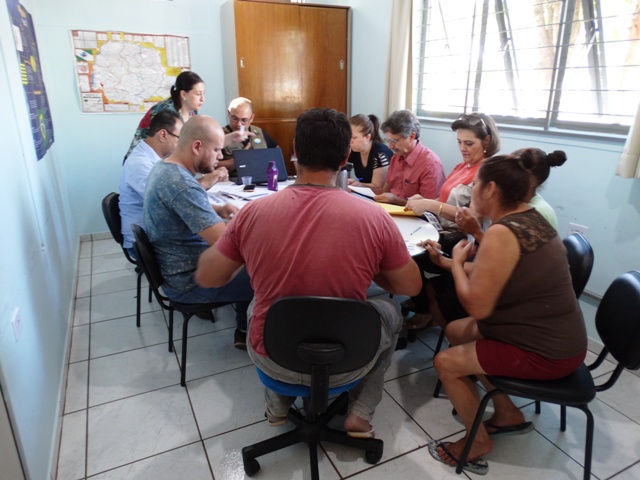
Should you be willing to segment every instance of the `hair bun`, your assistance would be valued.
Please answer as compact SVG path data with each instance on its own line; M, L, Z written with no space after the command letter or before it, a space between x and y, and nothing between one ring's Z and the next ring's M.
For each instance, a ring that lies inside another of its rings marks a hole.
M567 159L566 153L561 150L557 150L552 152L547 155L547 161L550 167L557 167L563 165Z

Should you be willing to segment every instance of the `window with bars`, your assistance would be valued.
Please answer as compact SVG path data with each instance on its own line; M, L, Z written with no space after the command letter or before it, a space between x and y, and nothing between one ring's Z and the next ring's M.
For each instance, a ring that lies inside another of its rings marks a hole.
M634 118L640 99L640 0L414 0L414 99L418 116L452 118L463 112L478 111L492 115L499 123L531 126L547 130L556 129L611 133L626 133Z

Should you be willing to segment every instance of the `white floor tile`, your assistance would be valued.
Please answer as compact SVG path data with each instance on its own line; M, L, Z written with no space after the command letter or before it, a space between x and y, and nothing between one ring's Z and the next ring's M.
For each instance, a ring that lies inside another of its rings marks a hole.
M94 476L90 480L174 480L178 479L201 480L213 480L204 448L201 441L193 444L161 454Z
M186 377L187 381L245 366L253 365L246 351L236 349L233 345L233 339L235 328L224 330L189 338L187 346L187 366ZM174 346L179 359L181 359L182 341L175 341Z
M91 294L91 276L87 275L88 276L81 276L77 278L76 294L76 298L80 298L89 297Z
M164 343L168 353L168 328L162 310L141 314L140 327L137 327L135 315L91 324L91 358L96 358L147 346Z
M90 311L91 299L89 296L84 298L78 298L75 300L75 304L74 319L73 326L85 325L90 323Z
M136 290L137 286L136 274L130 270L118 270L115 271L97 274L93 274L91 277L91 291L92 295L99 295L129 290ZM142 278L142 294L144 299L147 294L147 283L146 278Z
M64 412L65 414L87 408L88 380L88 361L79 362L70 364L68 373Z
M608 390L598 392L597 398L621 413L627 416L635 422L640 424L640 402L637 401L640 396L640 379L627 371L624 371L616 383ZM602 383L603 380L597 379L596 383Z
M92 251L92 256L99 256L117 253L122 253L122 249L120 245L112 239L106 239L102 240L96 240L91 243L93 244Z
M385 380L393 379L428 368L433 367L433 361L434 353L432 349L425 345L422 341L419 340L408 344L406 349L395 351L392 357L391 363L385 374Z
M179 386L174 386L88 409L87 474L92 475L186 445L199 440L197 429L185 389Z
M91 258L89 257L87 258L79 258L78 265L78 270L77 275L80 276L90 275L91 273Z
M640 476L640 461L631 467L612 477L612 479L619 480L637 480Z
M204 439L258 422L265 421L264 412L264 388L257 375L255 368L253 365L246 367L188 382L187 386L197 421L202 435Z
M157 345L138 349L90 360L89 385L89 407L161 388L179 384L179 371L174 353L169 353L165 343Z
M288 427L268 427L265 421L206 440L205 444L213 471L216 479L245 479L241 453L242 448L285 432ZM264 480L280 480L284 479L301 480L310 478L309 454L306 444L302 443L261 457L257 459L261 467L260 473L255 477ZM321 448L318 452L319 466L319 476L324 480L336 480L340 478Z
M136 311L136 288L129 290L101 295L93 295L91 299L91 322L93 323L116 318L135 315ZM144 313L159 310L160 306L154 301L149 303L145 292L141 302L141 312Z
M80 325L82 326L73 327L69 362L72 363L89 359L89 339L90 325Z
M215 323L208 320L201 319L195 316L190 319L188 325L188 336L190 337L232 328L235 330L236 323L235 320L235 312L230 304L214 310ZM183 316L179 313L174 313L174 340L182 339Z
M57 475L57 480L77 480L85 478L85 461L86 429L87 425L86 420L87 410L84 410L63 416L62 423L62 430Z
M129 262L122 251L121 252L98 256L94 256L92 260L92 274L96 274L122 270L127 270L131 272L131 274L135 275L135 265Z
M83 241L80 243L79 258L87 258L92 256L92 242L90 241Z

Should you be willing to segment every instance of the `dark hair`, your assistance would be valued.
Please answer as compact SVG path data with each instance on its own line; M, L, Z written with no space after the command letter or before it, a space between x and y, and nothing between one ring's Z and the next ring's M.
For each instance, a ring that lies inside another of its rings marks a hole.
M147 132L147 137L153 137L156 133L162 129L169 131L173 130L177 122L182 120L179 114L172 110L163 110L156 113L151 119L149 128Z
M496 124L491 116L478 112L471 112L473 113L460 115L451 125L451 130L456 131L460 129L464 129L472 131L477 138L484 142L486 137L490 135L490 143L484 148L485 157L489 157L493 156L500 150L501 142L499 132Z
M518 203L526 201L529 195L531 180L531 170L533 164L530 158L523 158L512 155L499 155L490 158L485 161L480 168L477 174L483 189L489 182L494 182L501 194L501 200L504 207L515 207Z
M396 110L381 124L381 130L386 133L391 133L396 135L400 135L404 138L408 138L413 133L415 133L415 138L418 139L420 135L420 124L418 119L410 110Z
M338 171L341 163L346 159L350 148L351 130L348 119L344 114L332 109L312 108L302 113L297 119L295 133L295 148L299 165L313 171L329 170Z
M349 118L349 123L354 126L359 127L361 131L364 136L371 135L371 140L373 141L382 143L382 139L379 132L379 121L378 117L372 114L366 116L363 114L358 114Z
M517 150L511 154L524 160L525 159L533 165L530 170L535 182L535 186L536 188L543 184L547 179L550 173L550 168L563 165L567 159L565 151L557 150L548 154L538 148L534 148L530 147Z
M181 104L180 92L182 91L189 92L197 83L204 83L200 76L191 71L182 71L176 78L174 85L171 86L170 90L170 94L176 110L180 110Z

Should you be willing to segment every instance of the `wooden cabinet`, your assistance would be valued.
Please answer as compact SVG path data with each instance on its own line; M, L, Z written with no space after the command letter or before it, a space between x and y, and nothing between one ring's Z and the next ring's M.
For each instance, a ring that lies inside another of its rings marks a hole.
M264 129L277 141L283 152L289 173L294 174L294 168L290 163L296 118L304 110L314 107L333 108L348 114L349 94L349 65L350 9L346 7L278 3L243 0L235 0L234 5L234 14L236 49L236 63L239 95L249 98L253 102L256 116L254 123Z

